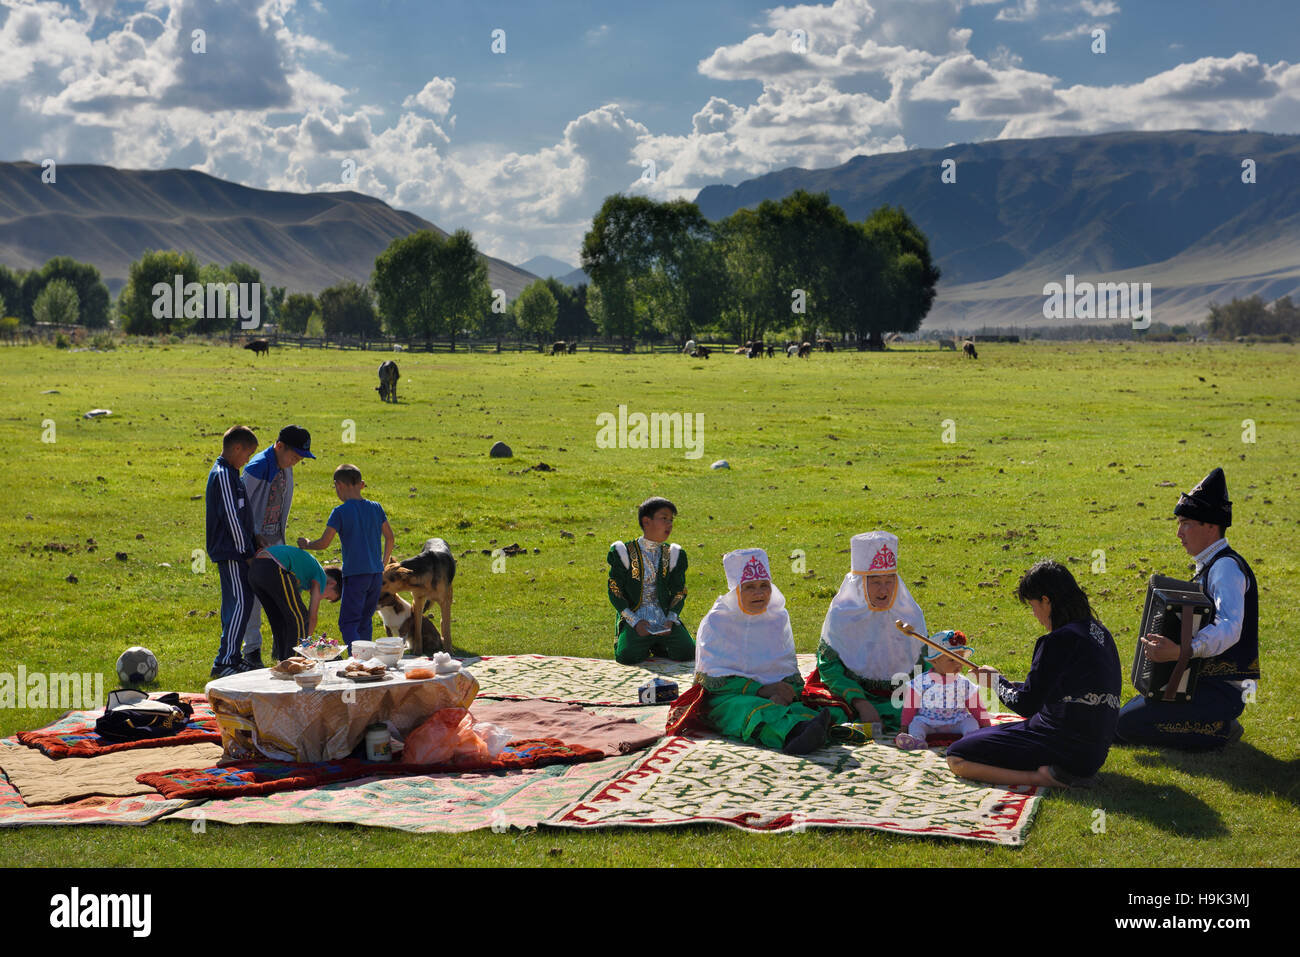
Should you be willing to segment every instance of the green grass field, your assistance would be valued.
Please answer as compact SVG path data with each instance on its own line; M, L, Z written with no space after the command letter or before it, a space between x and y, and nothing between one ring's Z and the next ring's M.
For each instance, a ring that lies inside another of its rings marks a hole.
M1300 353L1291 345L981 344L979 361L929 350L754 361L722 354L704 362L673 355L400 355L399 405L378 401L375 353L279 349L259 361L243 350L187 344L72 353L38 345L0 349L3 386L0 541L5 557L0 609L0 671L94 671L112 688L114 659L128 644L146 644L159 654L162 689L201 690L219 638L217 570L192 571L192 550L204 548L203 487L225 427L248 423L265 445L290 421L310 428L318 460L298 466L290 534L318 535L335 501L329 473L342 461L356 463L397 531L399 557L433 534L446 538L459 558L454 616L457 645L476 654L612 655L612 613L605 596L604 559L610 540L635 534L635 505L650 494L667 495L680 509L674 536L691 558L685 619L691 630L724 586L721 553L750 544L766 548L790 607L799 652L813 652L827 604L848 566L848 537L881 526L901 536L900 569L933 628L963 628L989 663L1023 678L1039 626L1012 595L1021 572L1040 556L1069 562L1129 664L1148 574L1189 572L1171 513L1178 496L1216 464L1225 467L1237 522L1228 534L1260 578L1263 679L1241 743L1210 757L1116 747L1093 790L1049 795L1021 850L859 832L764 836L709 829L420 837L365 827L210 827L200 836L179 822L139 828L30 828L0 834L0 861L9 865L566 865L1287 865L1300 864L1296 720L1299 676L1284 617L1300 603L1297 475L1300 434ZM633 412L703 413L703 457L688 459L683 449L597 448L597 416L623 403ZM0 709L0 734L40 726L59 711ZM527 550L494 575L487 550L516 542ZM497 438L514 447L511 461L487 457ZM1092 833L1093 809L1106 810L1106 833ZM806 556L806 574L784 560L799 550ZM88 422L80 414L99 406L113 416Z

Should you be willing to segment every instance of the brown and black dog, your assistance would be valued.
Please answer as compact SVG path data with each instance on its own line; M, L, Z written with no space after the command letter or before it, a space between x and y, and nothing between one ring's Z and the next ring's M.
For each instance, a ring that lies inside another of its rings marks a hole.
M452 654L451 609L456 561L445 541L439 538L431 538L424 543L420 554L401 562L390 563L384 571L379 608L389 634L395 634L388 624L392 613L400 634L409 639L412 654L425 655L424 626L432 626L423 613L431 603L437 603L441 612L441 632L433 628L431 638L441 638L441 650ZM396 597L399 592L409 592L413 598L411 606L397 598L401 605L396 607L385 600L387 596ZM403 619L407 625L407 630L400 629Z

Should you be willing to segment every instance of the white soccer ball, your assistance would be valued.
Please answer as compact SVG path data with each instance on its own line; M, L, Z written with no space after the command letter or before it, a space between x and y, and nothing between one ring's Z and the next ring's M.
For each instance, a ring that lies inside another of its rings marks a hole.
M141 646L133 646L121 654L116 663L116 672L123 685L155 681L158 673L158 662L153 652Z

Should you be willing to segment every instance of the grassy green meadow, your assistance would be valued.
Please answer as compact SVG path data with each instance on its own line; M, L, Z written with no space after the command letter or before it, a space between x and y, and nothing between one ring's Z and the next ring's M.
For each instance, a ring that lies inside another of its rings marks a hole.
M1262 682L1241 743L1211 756L1115 747L1095 789L1049 795L1021 850L865 832L764 836L713 829L417 836L378 829L327 826L191 828L166 821L143 828L30 828L0 832L0 865L638 865L1300 865L1299 672L1286 623L1299 605L1300 350L1288 345L981 343L978 362L927 349L755 361L718 353L706 362L675 355L401 354L277 349L261 360L236 347L135 345L100 354L27 346L0 349L5 408L0 415L1 670L102 672L111 689L115 656L132 643L150 646L161 660L160 689L202 690L219 640L217 569L192 571L192 550L204 548L204 482L228 425L250 424L265 447L288 422L310 428L317 460L298 466L289 535L319 535L335 499L329 475L341 461L361 467L369 497L385 505L403 558L433 534L447 539L459 559L453 633L458 647L476 654L612 655L613 614L605 595L605 555L611 540L636 534L635 505L652 493L670 497L680 509L674 536L691 559L685 619L692 631L724 585L720 555L739 546L765 547L789 606L799 652L814 651L826 607L848 567L848 537L880 526L900 535L900 570L933 628L963 628L985 661L1021 679L1039 626L1012 595L1021 572L1040 556L1068 562L1116 639L1127 674L1148 574L1190 572L1171 513L1178 496L1217 464L1225 467L1236 520L1228 539L1251 561L1261 585ZM598 414L628 411L703 413L703 453L596 447ZM47 724L59 710L0 709L2 735ZM378 400L376 366L395 357L402 371L396 406ZM494 575L487 550L514 543L527 550ZM490 460L487 449L499 438L513 447L515 459ZM1106 810L1106 833L1093 833L1094 808ZM113 416L88 422L82 412L109 407ZM1255 442L1243 442L1245 419L1254 421ZM332 605L321 620L336 634Z

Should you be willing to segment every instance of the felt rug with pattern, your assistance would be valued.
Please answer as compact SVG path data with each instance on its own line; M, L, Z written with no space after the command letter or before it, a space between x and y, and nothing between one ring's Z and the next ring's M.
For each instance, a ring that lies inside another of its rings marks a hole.
M671 736L614 779L596 784L590 792L544 822L544 826L565 828L656 827L708 823L764 832L800 831L809 828L865 828L889 832L954 838L1020 846L1041 800L1041 789L1025 787L999 788L966 781L953 775L942 758L932 750L904 751L878 742L852 747L833 744L801 757L714 737L698 739Z
M505 832L512 828L532 828L596 787L627 770L641 755L633 754L580 764L558 765L509 773L467 773L365 778L306 790L194 803L169 815L170 819L234 825L251 824L343 824L394 829L414 833L462 833L484 829Z
M0 774L0 827L14 827L34 825L80 825L89 824L144 825L192 803L182 800L169 800L156 793L151 793L127 797L111 796L93 796L62 804L28 806L5 775Z
M678 682L679 692L684 693L693 681L694 663L655 658L634 666L622 665L613 660L532 655L485 656L471 667L480 685L479 698L516 700L537 698L574 704L613 707L641 707L638 697L638 688L655 677L663 677ZM798 655L800 671L805 674L816 667L815 655Z
M103 713L102 709L89 711L72 711L46 727L32 731L19 732L16 737L20 743L38 749L50 758L81 758L141 748L155 748L204 742L221 743L221 734L215 716L206 696L199 694L183 694L179 697L194 707L194 713L182 731L169 737L122 742L109 741L95 732L95 723Z
M106 796L121 797L154 793L152 787L137 782L137 776L180 766L207 767L221 761L223 751L219 743L180 744L168 749L138 749L73 760L51 758L34 748L0 742L0 768L28 806L58 804L90 796Z
M366 777L518 770L556 764L599 761L606 755L601 751L580 745L567 745L556 738L511 741L496 759L481 765L410 765L348 758L336 761L312 762L242 761L219 767L176 769L139 775L138 782L152 786L167 799L225 798L297 790Z

